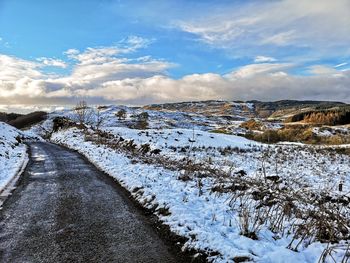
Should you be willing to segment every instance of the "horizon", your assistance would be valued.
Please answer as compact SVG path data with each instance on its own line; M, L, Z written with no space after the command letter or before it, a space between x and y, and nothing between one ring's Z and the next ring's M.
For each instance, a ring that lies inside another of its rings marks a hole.
M148 1L144 3L140 1L104 0L50 2L39 0L34 3L4 0L0 4L0 111L23 111L44 106L48 108L74 106L78 100L85 100L91 105L107 104L140 105L192 101L215 100L254 100L267 101L290 100L308 100L350 102L350 16L350 2L345 0L298 1L287 0L275 1L200 1Z
M299 100L287 99L266 101L262 100L223 100L217 99L219 100L198 100L184 101L172 102L156 103L135 105L129 104L112 104L114 103L106 104L88 104L88 107L95 107L104 106L108 107L115 106L124 106L132 108L141 108L145 106L160 105L172 104L191 103L197 103L214 101L223 102L249 103L255 102L274 103L284 101L312 102L318 102L323 103L321 102L334 103L342 103L345 105L349 105L349 103L339 101L329 100ZM63 105L9 105L0 105L0 113L4 112L8 114L12 113L19 114L26 114L38 111L43 111L49 113L57 111L67 110L71 110L81 101L77 101L75 104Z

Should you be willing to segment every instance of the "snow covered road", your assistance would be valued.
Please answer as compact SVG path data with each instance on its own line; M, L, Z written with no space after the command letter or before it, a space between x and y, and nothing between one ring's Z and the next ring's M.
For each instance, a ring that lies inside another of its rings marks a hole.
M31 153L31 158L20 185L5 203L0 213L0 262L7 262L169 262L182 262L160 238L154 231L146 217L136 208L115 183L77 153L49 143L42 142L30 143Z

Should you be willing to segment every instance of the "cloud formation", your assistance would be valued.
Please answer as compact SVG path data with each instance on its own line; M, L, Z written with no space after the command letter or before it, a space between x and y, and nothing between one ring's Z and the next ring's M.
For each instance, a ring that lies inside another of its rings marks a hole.
M336 51L343 55L350 55L350 50L347 45L350 41L349 27L350 29L350 1L346 0L338 0L334 1L324 0L297 1L293 0L283 0L279 1L255 1L251 5L248 0L245 5L237 7L227 8L218 12L213 12L200 16L203 18L196 18L178 21L174 25L181 30L190 33L198 37L198 39L216 48L223 48L232 51L246 47L245 51L254 53L257 50L267 47L273 48L275 47L284 48L293 47L303 49L309 49L313 52L325 52L328 50Z
M219 99L226 100L249 100L254 99L267 100L290 99L305 99L334 100L350 102L350 71L322 65L313 65L308 68L310 75L299 76L288 73L297 65L290 63L279 63L273 58L261 56L255 59L258 63L251 64L240 67L225 75L211 73L186 75L179 79L173 79L167 74L167 70L175 65L169 62L147 56L136 58L127 58L126 55L141 47L136 44L136 48L132 43L129 47L121 48L116 46L89 48L83 51L72 49L65 52L73 68L69 74L61 76L54 76L47 73L43 70L47 65L66 66L68 62L56 63L55 59L45 58L31 61L5 55L0 55L0 104L28 104L60 105L75 104L81 97L92 103L106 103L143 104L195 100Z

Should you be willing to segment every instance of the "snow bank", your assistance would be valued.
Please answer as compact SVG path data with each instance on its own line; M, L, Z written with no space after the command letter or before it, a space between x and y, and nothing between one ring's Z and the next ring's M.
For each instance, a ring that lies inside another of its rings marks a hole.
M17 175L26 163L28 161L28 157L26 151L26 146L20 142L24 135L24 133L11 126L8 125L0 121L0 192L2 192L6 186L12 179L13 177Z

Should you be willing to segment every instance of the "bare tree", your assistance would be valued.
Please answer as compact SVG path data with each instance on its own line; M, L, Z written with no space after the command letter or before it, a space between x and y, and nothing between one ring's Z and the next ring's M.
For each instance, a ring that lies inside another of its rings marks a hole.
M91 120L91 113L92 113L90 108L87 104L86 101L82 100L77 103L74 109L75 115L76 113L76 118L80 125L83 126Z
M103 107L99 106L98 106L95 111L94 113L95 117L95 127L98 132L100 129L100 128L104 122L105 121L105 117L102 115L102 111Z

